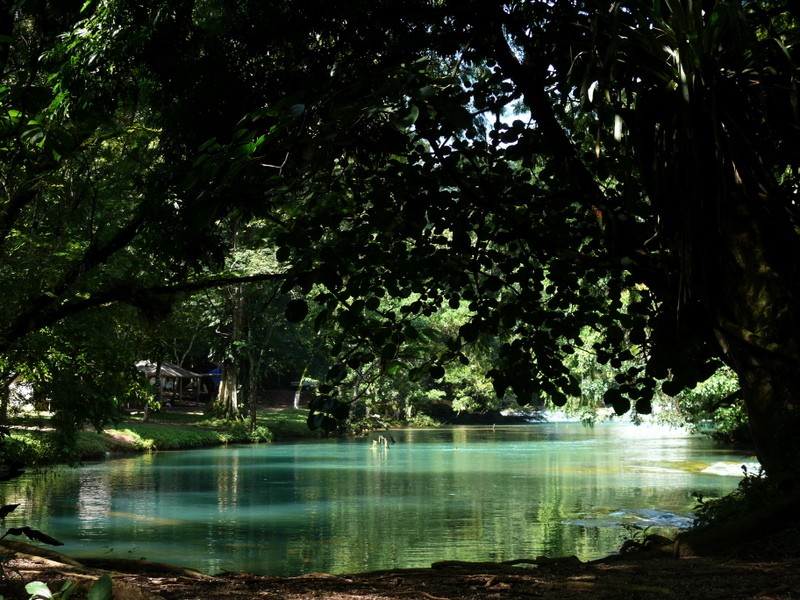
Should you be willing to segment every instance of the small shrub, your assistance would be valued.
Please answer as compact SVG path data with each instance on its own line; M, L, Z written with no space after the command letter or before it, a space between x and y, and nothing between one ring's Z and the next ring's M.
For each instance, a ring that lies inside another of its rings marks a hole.
M9 436L3 442L2 462L11 465L17 465L34 468L54 463L60 456L53 442L49 432L26 430L13 430L13 437Z
M695 515L694 526L700 527L731 522L737 520L774 501L778 496L778 492L766 476L762 468L755 473L749 472L744 464L742 468L744 475L736 490L729 494L720 498L706 499L699 493L694 494L697 503L694 509Z
M272 441L273 437L272 433L269 428L262 426L256 426L252 432L248 432L248 437L251 442L256 443L268 443Z
M51 591L46 583L39 581L35 581L28 583L25 587L26 592L30 595L30 600L45 600L49 599L58 600L66 600L71 597L73 593L78 593L82 586L71 580L65 581L60 590L55 592ZM88 600L113 600L113 584L111 578L107 575L103 575L91 585L88 591Z
M620 549L620 553L625 554L640 551L645 548L645 541L649 527L643 527L636 524L621 524L626 533L623 536L623 542Z
M75 443L73 450L76 456L76 460L84 459L85 460L93 460L103 458L108 450L108 446L98 434L87 432L81 432L76 435Z
M417 413L410 417L407 423L408 427L415 428L432 428L439 427L440 423L428 415L423 413Z

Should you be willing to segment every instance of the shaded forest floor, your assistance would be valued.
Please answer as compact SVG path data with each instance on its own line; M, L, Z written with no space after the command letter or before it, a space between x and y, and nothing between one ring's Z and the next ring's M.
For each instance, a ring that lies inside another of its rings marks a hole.
M426 569L401 569L350 575L315 574L298 577L273 577L236 573L209 576L193 571L145 561L73 560L60 554L18 542L0 542L0 554L7 552L0 592L6 600L27 599L23 584L36 580L45 581L55 592L67 578L88 585L105 572L113 576L115 600L180 600L218 598L228 600L259 599L314 600L324 598L335 600L546 599L662 599L666 598L741 599L751 598L770 599L800 598L800 531L790 530L755 543L728 549L724 556L677 556L673 547L609 557L584 564L575 558L522 560L511 563L467 563L444 561Z

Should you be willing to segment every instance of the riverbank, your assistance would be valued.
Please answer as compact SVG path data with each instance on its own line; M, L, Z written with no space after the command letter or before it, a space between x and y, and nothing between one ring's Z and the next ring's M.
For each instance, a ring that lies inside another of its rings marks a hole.
M5 440L5 459L19 464L20 468L39 468L62 464L75 464L122 455L131 455L157 451L187 450L228 445L320 438L323 434L309 429L307 425L308 409L283 406L262 407L257 411L256 428L251 432L248 423L240 421L225 421L206 414L202 406L171 408L149 414L147 420L141 412L128 413L122 420L100 432L87 429L77 434L71 447L65 448L55 443L55 436L48 413L28 413L11 420L10 427L11 437ZM461 413L443 409L425 421L425 426L525 424L535 420L529 415L508 415L495 411L484 413Z
M18 456L20 465L31 468L99 460L110 456L129 455L157 451L189 450L199 448L230 445L319 438L324 435L307 427L308 409L279 406L275 407L263 407L258 410L255 430L251 432L248 423L240 421L227 421L205 414L200 407L173 408L149 414L146 420L141 412L127 414L122 420L100 432L87 429L77 434L72 447L64 448L54 444L55 433L49 423L50 415L46 413L30 413L13 419L10 425L11 436L6 442L8 456ZM430 426L463 424L518 424L530 422L530 417L522 415L503 415L497 412L481 414L444 412L429 420Z
M0 554L7 552L0 592L6 600L28 599L23 584L32 581L44 581L51 590L59 590L66 580L78 582L84 590L105 574L112 579L115 600L197 600L211 598L230 600L253 599L316 600L320 598L335 600L451 600L592 599L745 599L780 600L800 597L800 556L797 551L798 532L794 531L740 546L730 546L722 555L700 556L675 551L674 547L662 547L639 553L620 555L585 563L573 558L549 559L544 557L516 561L468 563L451 561L436 563L425 569L396 569L360 574L311 574L299 577L271 577L240 573L228 573L212 576L189 570L145 561L97 559L78 562L63 555L25 544L0 542Z
M182 450L228 445L316 438L320 435L308 429L306 422L308 411L304 409L283 408L279 409L264 408L258 411L255 430L251 433L246 423L221 420L192 409L168 410L149 414L147 421L142 413L128 414L119 422L101 432L86 430L78 433L71 448L63 448L55 444L55 433L50 425L48 414L28 414L13 420L10 426L10 437L5 440L5 460L15 460L21 468L37 468L67 463L77 463L102 459L110 456L138 454L155 451Z

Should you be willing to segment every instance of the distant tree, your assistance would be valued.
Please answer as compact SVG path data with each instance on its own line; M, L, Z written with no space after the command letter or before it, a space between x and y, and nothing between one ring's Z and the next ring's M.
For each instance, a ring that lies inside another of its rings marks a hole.
M320 377L326 370L325 350L326 344L325 338L314 331L309 322L288 322L284 315L291 300L290 295L282 292L279 282L251 283L243 282L206 292L194 298L193 303L196 307L205 306L198 318L204 320L206 327L214 333L207 348L209 359L222 366L222 382L213 406L214 411L225 418L236 419L247 413L254 428L256 404L263 397L264 384L268 377L291 372L293 378L300 379L305 371L309 377ZM280 272L272 247L263 248L263 238L270 226L255 218L248 223L240 225L238 232L229 238L233 246L228 253L229 270L243 275Z
M99 430L118 421L128 406L138 407L147 402L152 393L141 374L133 366L143 345L141 330L137 325L138 315L128 306L117 306L103 311L86 311L71 319L27 336L25 352L16 356L13 363L23 381L32 386L33 394L32 402L40 410L50 410L53 414L52 422L61 445L68 446L74 442L76 434L86 423Z

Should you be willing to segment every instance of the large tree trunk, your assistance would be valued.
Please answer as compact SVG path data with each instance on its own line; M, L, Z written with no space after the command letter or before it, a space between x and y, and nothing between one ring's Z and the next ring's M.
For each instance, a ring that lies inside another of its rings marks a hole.
M257 393L262 365L263 348L257 353L251 349L250 357L248 411L248 430L251 434L255 432L257 425Z
M639 109L645 120L651 117L649 138L640 138L640 160L661 226L662 243L669 249L670 303L675 302L676 320L696 306L703 317L688 328L695 338L717 339L722 357L738 375L758 459L770 477L783 481L800 480L800 268L800 238L792 215L793 205L783 194L765 165L756 142L758 134L744 111L732 111L725 116L734 123L721 123L710 99L700 93L687 104L678 99L673 106L641 103Z
M743 189L733 194L735 205L724 220L723 239L727 252L721 264L717 263L721 286L715 297L716 334L724 354L738 374L758 459L771 477L787 483L800 479L800 301L798 274L800 270L800 241L790 220L783 215L774 214L779 203L762 189L759 195Z
M672 254L678 311L692 303L699 305L726 361L738 375L758 459L770 477L780 480L796 480L800 474L800 458L798 401L800 397L800 239L787 208L791 203L782 197L754 148L723 137L718 126L698 109L690 126L677 136L675 164L659 174L660 209Z
M233 301L233 311L231 341L231 351L232 356L223 362L223 374L219 392L213 406L214 413L226 419L241 419L241 414L238 397L240 384L239 379L239 371L240 367L238 354L239 350L236 346L236 342L242 339L242 335L244 316L244 302L241 284L232 289Z
M797 407L800 396L800 385L797 366L792 369L765 356L763 360L751 353L745 359L747 364L739 367L738 372L757 456L768 475L779 483L793 488L800 480L800 412Z
M239 383L238 372L239 368L237 359L223 362L223 374L222 379L217 397L214 403L214 413L223 418L230 419L236 419L240 418L239 400Z
M656 4L641 3L636 10L617 9L598 11L598 39L604 39L596 66L604 75L599 84L610 89L611 106L629 129L621 137L629 140L653 214L636 215L632 220L658 222L657 235L640 241L641 264L636 254L627 260L642 269L639 278L662 300L660 321L652 320L652 349L664 339L666 361L675 366L699 356L703 367L714 366L709 357L720 357L737 372L758 458L770 477L791 483L800 478L800 212L791 183L795 174L798 114L794 81L796 58L763 51L767 40L780 46L785 32L778 24L786 17L779 8L770 19L735 2L659 3L661 10L651 10ZM675 368L672 383L689 386L705 373L680 374Z

